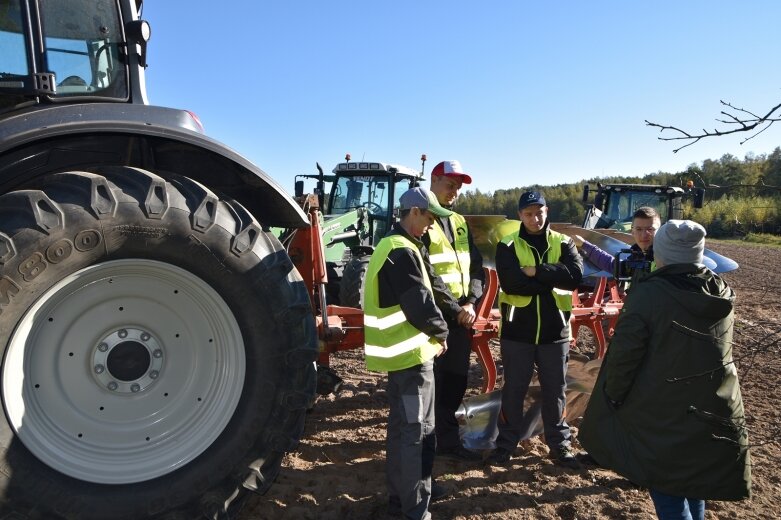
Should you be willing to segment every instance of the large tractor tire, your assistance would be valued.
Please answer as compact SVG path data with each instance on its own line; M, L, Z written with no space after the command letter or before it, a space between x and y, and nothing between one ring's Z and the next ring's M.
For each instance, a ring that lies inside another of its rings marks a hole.
M369 255L362 255L354 257L345 265L340 283L340 305L357 308L363 308L365 285L365 278L371 256Z
M211 191L191 180L168 175L168 180L142 169L119 167L49 175L34 188L0 195L0 342L4 348L1 391L5 413L0 419L0 513L25 518L111 519L225 517L250 490L264 492L277 475L283 454L296 445L315 391L316 335L308 298L301 279L279 242L236 202L219 200Z

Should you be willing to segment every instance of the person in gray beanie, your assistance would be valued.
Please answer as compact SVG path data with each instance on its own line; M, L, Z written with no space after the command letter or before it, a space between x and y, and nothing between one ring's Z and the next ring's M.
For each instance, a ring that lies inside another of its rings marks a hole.
M690 220L670 220L660 227L654 238L654 253L657 266L676 264L703 264L703 254L706 231L700 224Z
M725 281L702 264L705 228L690 220L671 220L657 230L653 245L657 268L634 284L626 299L579 430L579 441L597 463L649 489L659 519L704 519L705 500L740 500L750 496L750 457L742 397L732 353L734 293Z

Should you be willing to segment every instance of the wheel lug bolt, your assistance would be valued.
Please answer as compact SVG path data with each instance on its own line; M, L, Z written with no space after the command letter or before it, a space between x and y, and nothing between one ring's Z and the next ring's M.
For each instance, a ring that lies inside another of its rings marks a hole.
M120 338L124 338L127 337L128 333L127 330L123 329L121 329L118 331L118 335Z
M151 336L149 333L145 332L142 333L141 333L140 337L142 341L148 341L151 337Z
M151 379L155 379L159 376L159 372L156 370L152 370L151 372L150 370L149 376Z
M107 388L111 391L113 391L117 390L118 386L118 385L116 382L112 381L108 383Z
M134 393L136 393L140 391L140 385L136 383L135 383L131 385L131 391Z
M100 343L98 346L98 350L101 352L106 352L108 349L108 344L106 343Z
M94 370L96 374L100 374L104 372L105 368L103 365L99 364L98 364L94 366Z
M163 354L162 350L158 349L157 349L153 351L153 356L156 358L161 358Z

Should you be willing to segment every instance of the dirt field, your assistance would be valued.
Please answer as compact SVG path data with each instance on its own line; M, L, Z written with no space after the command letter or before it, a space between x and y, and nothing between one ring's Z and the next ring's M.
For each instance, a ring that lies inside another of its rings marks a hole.
M270 491L263 497L253 497L244 508L240 520L270 519L364 519L385 518L387 501L384 474L386 403L383 376L364 371L361 352L347 352L333 357L332 366L346 381L339 395L319 399L307 422L305 437L296 451L287 455L280 475ZM655 519L648 493L610 471L588 467L578 470L566 470L547 460L547 448L538 437L522 443L521 456L512 460L512 465L502 468L437 459L433 474L452 494L430 508L434 518L463 520L549 518L578 519ZM708 241L708 247L739 262L741 268L724 276L737 293L736 313L737 317L735 355L738 362L752 445L754 498L741 503L707 502L706 519L781 518L781 447L779 443L781 358L779 347L781 276L781 250ZM574 421L573 430L576 434L579 421Z

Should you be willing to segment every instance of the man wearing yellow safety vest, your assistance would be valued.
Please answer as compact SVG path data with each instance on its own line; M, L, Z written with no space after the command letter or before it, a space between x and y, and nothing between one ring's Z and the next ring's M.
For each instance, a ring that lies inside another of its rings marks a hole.
M434 223L436 217L448 217L451 212L441 207L432 193L420 187L410 189L400 197L401 219L377 245L369 263L366 275L364 304L365 356L367 369L388 373L387 393L389 405L387 432L386 472L389 498L388 511L392 514L401 514L408 519L427 519L429 502L445 495L444 489L433 483L431 476L435 452L434 380L433 367L435 357L446 351L448 330L436 300L452 299L441 280L434 273L428 258L428 253L420 238Z
M485 278L482 263L482 257L474 242L466 221L460 214L454 212L449 217L440 217L423 238L436 274L441 278L459 305L456 309L441 308L448 326L447 352L435 360L435 403L437 455L461 460L474 461L481 460L481 455L463 448L459 435L459 426L455 416L466 392L472 340L472 326L476 317L474 307L482 295ZM431 191L443 207L451 209L463 184L471 184L471 177L464 172L459 161L441 161L431 172Z
M570 429L564 418L566 375L571 331L569 320L572 307L572 292L582 280L583 262L571 238L550 229L547 219L547 206L542 193L530 191L520 195L518 212L521 223L519 231L504 237L496 246L496 268L501 288L499 299L501 315L500 349L504 372L504 384L502 390L502 415L504 420L500 419L496 450L488 457L488 463L503 464L509 461L522 435L524 400L536 365L542 395L541 412L545 438L552 458L562 465L572 468L580 466L570 448Z

